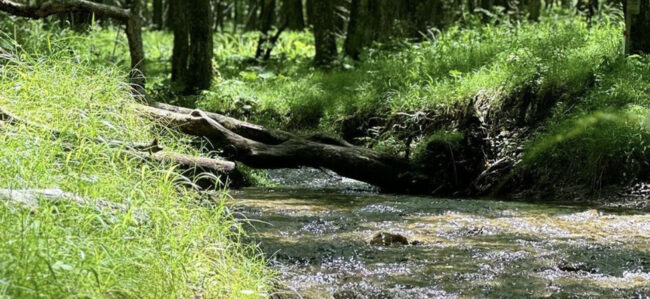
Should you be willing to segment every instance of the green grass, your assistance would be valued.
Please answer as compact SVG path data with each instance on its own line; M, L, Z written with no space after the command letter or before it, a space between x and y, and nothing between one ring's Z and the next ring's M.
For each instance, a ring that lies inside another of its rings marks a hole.
M43 129L5 123L0 126L0 188L24 189L57 188L89 198L126 204L130 209L122 214L99 209L91 204L82 206L66 203L41 203L37 208L29 209L6 202L0 203L0 297L27 298L47 297L142 298L204 297L209 298L258 298L268 295L271 274L265 267L264 259L254 246L239 243L238 224L229 213L224 191L211 198L186 188L188 182L172 166L137 160L125 150L90 141L95 137L127 141L150 141L157 137L167 150L196 154L185 137L158 127L135 114L120 63L99 65L92 63L93 54L77 55L73 47L86 42L83 36L50 31L36 37L32 44L22 44L7 37L0 37L2 47L11 50L0 62L0 107L29 120L67 133L58 138ZM135 221L135 213L145 213L149 219L145 222ZM19 39L33 40L22 35Z
M313 38L309 32L286 32L281 38L271 60L262 64L250 63L257 41L257 33L215 33L215 63L217 74L212 88L197 96L177 97L168 88L172 36L167 32L145 32L150 93L167 101L222 112L269 125L293 130L337 132L338 121L352 116L390 118L398 113L422 111L435 115L452 114L478 96L487 97L491 106L497 107L505 101L522 98L552 105L544 108L549 119L532 124L541 127L526 144L523 167L541 181L599 185L604 182L615 183L645 176L647 133L645 121L650 104L647 100L650 63L646 57L625 58L621 55L623 27L618 13L614 11L609 15L603 13L590 29L582 19L563 14L546 16L538 23L511 23L507 21L449 27L434 39L414 44L397 41L387 49L369 48L358 63L342 57L331 70L319 70L312 67ZM127 49L124 37L113 29L95 28L85 36L68 30L51 29L31 23L5 30L44 56L67 48L80 62L98 66L110 63L125 74L128 66ZM388 134L377 136L369 143L385 152L403 153L403 142L389 130ZM42 34L40 39L20 38L21 31ZM426 141L432 132L422 132L417 141Z

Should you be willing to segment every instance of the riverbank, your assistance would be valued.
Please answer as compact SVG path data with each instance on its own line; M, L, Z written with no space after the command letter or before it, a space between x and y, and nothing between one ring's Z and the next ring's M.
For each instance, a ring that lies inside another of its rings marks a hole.
M187 138L146 121L130 108L135 101L117 69L109 66L91 68L68 51L42 53L28 47L5 53L0 47L0 171L0 298L64 298L73 297L96 298L261 298L272 292L269 283L273 275L266 267L266 262L255 245L241 242L240 224L233 218L224 202L228 194L222 191L208 196L193 189L192 184L172 163L163 163L135 155L130 144L150 144L153 139L161 146L178 153L200 155ZM0 36L0 45L13 42Z

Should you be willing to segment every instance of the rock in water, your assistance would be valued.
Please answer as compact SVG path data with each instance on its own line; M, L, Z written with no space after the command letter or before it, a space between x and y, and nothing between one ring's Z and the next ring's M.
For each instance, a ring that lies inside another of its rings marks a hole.
M370 241L370 245L377 246L390 246L395 244L408 245L408 241L407 238L401 235L397 234L393 234L384 232L380 232L375 235Z

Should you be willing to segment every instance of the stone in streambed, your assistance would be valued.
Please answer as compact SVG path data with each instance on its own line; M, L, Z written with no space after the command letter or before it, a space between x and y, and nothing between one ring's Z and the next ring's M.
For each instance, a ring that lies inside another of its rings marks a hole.
M409 245L407 238L401 235L384 232L380 232L375 235L370 241L370 245L377 246L389 246L397 244L400 245Z

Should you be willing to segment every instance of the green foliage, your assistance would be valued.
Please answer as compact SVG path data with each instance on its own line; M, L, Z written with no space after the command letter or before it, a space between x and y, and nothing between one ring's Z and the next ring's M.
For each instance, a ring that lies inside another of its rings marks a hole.
M627 182L634 179L648 176L650 136L650 103L648 96L650 89L649 57L634 57L620 58L611 62L605 67L606 71L596 74L597 82L596 86L584 95L569 102L560 102L555 109L554 116L548 121L546 130L530 142L524 157L524 166L540 178L540 184L556 181L558 176L570 179L569 183L587 184L597 190L601 185Z
M254 247L238 243L239 225L230 215L221 192L210 198L184 187L189 181L177 173L173 166L143 161L128 154L126 149L93 142L99 136L109 139L142 142L157 138L167 150L195 154L187 139L172 131L167 131L139 117L133 110L133 101L122 79L123 71L111 65L93 64L92 53L73 50L86 41L70 33L39 32L31 44L24 44L0 37L2 45L11 44L11 51L0 54L0 107L23 118L66 133L58 137L38 127L0 123L0 188L22 189L57 188L89 198L125 204L129 207L125 213L98 208L92 203L82 206L63 202L55 203L41 202L37 208L27 209L8 202L0 202L0 297L33 298L39 297L158 298L163 297L258 298L268 293L269 272L265 269L264 260ZM136 213L145 213L147 221L137 222ZM112 35L101 31L89 35Z

